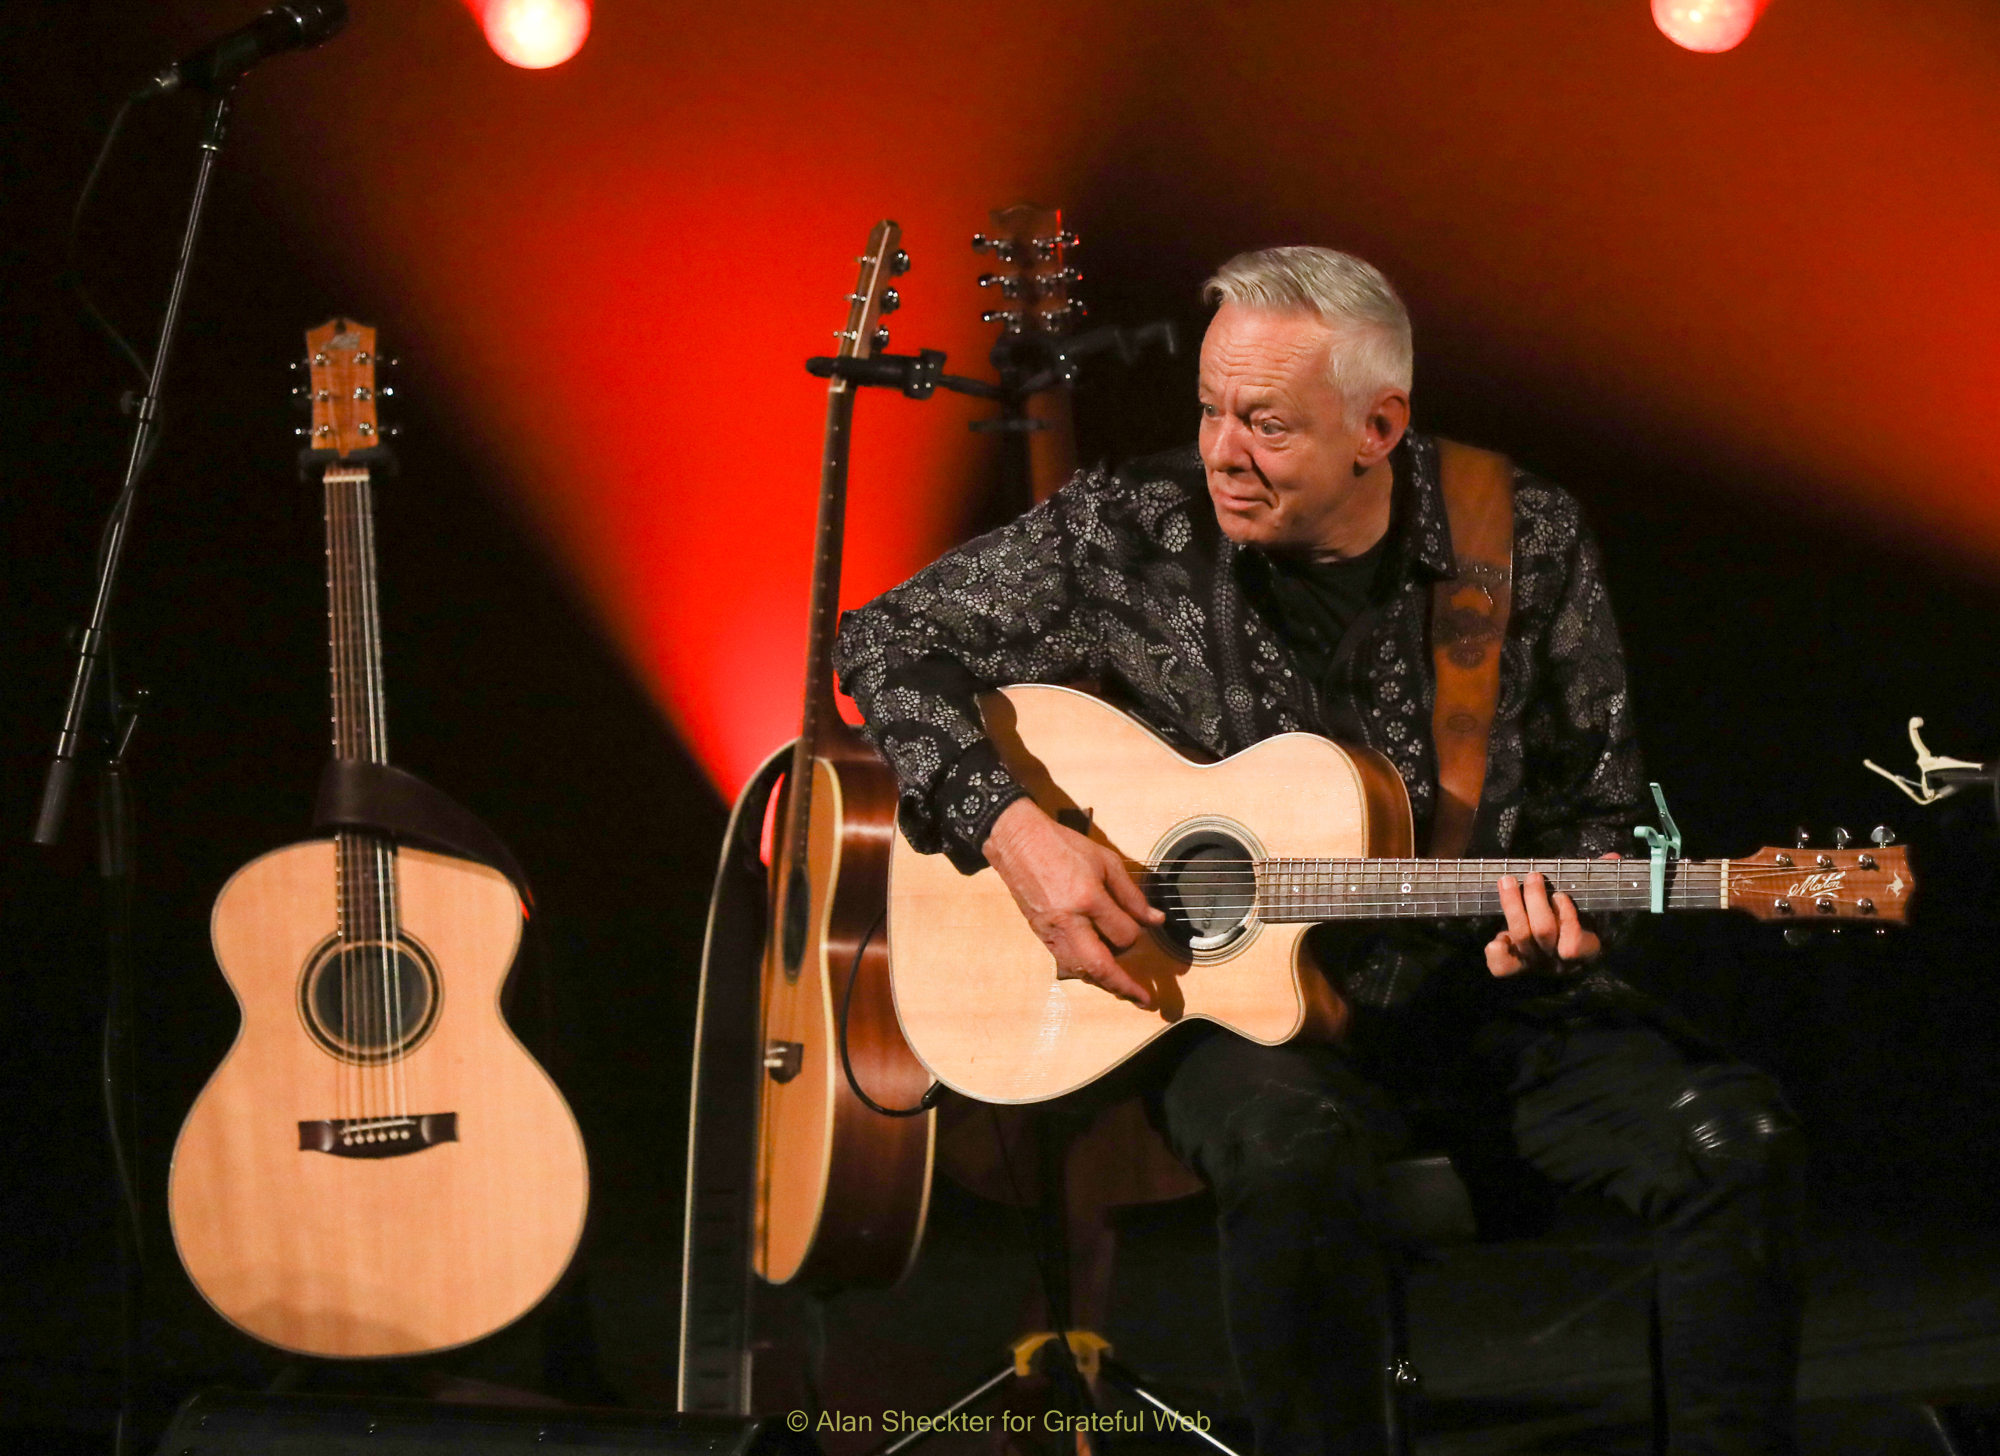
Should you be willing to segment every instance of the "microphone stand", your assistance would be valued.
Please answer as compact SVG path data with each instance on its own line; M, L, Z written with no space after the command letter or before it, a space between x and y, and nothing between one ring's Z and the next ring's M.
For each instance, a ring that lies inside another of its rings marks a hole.
M108 1132L121 1197L117 1245L121 1280L121 1391L112 1447L114 1456L125 1456L131 1442L141 1318L143 1235L134 1166L137 1120L131 1062L135 980L131 920L134 901L132 795L126 756L143 692L122 699L114 686L110 646L111 610L138 486L157 449L160 399L184 307L186 288L230 111L231 93L226 89L210 97L205 113L192 199L145 390L133 406L135 421L122 483L103 530L89 623L81 633L67 706L45 783L32 840L43 846L60 841L71 793L84 766L100 770L99 859L106 890L108 997L103 1033L101 1074Z
M68 801L83 758L86 726L100 682L109 682L104 667L111 608L138 483L151 459L155 443L160 396L183 308L186 287L209 194L209 184L226 131L231 98L227 91L212 96L205 113L198 166L189 213L145 390L134 405L135 423L122 486L105 525L89 622L82 634L66 711L46 780L33 838L36 844L53 845L60 839Z

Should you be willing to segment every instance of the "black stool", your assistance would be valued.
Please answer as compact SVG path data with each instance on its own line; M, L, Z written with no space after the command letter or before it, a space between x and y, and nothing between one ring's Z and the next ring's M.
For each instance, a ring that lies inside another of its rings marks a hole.
M1464 1245L1479 1241L1479 1225L1470 1191L1449 1158L1441 1154L1397 1160L1380 1170L1397 1236L1412 1245L1432 1249ZM1399 1271L1391 1279L1390 1345L1384 1390L1384 1422L1393 1452L1408 1456L1414 1451L1413 1415L1421 1381L1410 1358L1405 1288ZM1648 1335L1654 1456L1665 1456L1667 1431L1657 1292L1649 1300Z

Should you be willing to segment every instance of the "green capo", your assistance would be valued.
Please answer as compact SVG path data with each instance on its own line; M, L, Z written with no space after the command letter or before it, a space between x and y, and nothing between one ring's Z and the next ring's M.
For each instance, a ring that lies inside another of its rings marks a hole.
M1654 782L1649 785L1657 807L1662 829L1642 826L1634 828L1635 837L1646 842L1650 849L1650 908L1655 914L1666 910L1667 864L1681 856L1682 836L1667 806L1660 783Z

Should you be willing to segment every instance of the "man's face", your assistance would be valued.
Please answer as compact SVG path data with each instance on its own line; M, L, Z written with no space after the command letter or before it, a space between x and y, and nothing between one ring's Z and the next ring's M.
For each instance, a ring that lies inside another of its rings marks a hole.
M1199 447L1214 508L1223 533L1236 542L1269 550L1309 552L1323 548L1332 525L1360 485L1354 468L1368 443L1366 422L1346 423L1343 399L1328 379L1326 365L1332 333L1314 314L1248 309L1231 302L1220 307L1203 338L1199 376L1200 424Z

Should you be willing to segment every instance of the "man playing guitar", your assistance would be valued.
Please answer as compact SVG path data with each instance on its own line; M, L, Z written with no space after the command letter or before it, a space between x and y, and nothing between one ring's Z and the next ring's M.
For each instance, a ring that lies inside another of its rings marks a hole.
M1433 853L1604 854L1629 843L1644 787L1622 657L1594 542L1569 495L1511 470L1512 572L1472 569L1442 483L1459 448L1410 430L1411 331L1402 303L1375 268L1325 248L1278 248L1231 259L1205 290L1216 311L1201 349L1199 444L1074 482L1009 526L962 547L843 621L836 666L900 786L900 824L914 847L997 872L1064 975L1146 1007L1151 994L1113 958L1161 921L1114 852L1030 801L984 733L977 695L1003 683L1093 681L1156 732L1195 755L1224 756L1283 731L1313 731L1383 753L1403 778L1420 841ZM1393 1238L1384 1226L1378 1166L1421 1134L1490 1153L1495 1139L1564 1186L1602 1188L1654 1228L1672 1451L1788 1453L1800 1319L1800 1136L1777 1087L1620 982L1571 901L1536 876L1499 883L1505 925L1482 947L1446 922L1351 923L1315 929L1311 947L1347 1009L1339 1040L1263 1046L1209 1024L1180 1029L1119 1073L1141 1085L1167 1141L1216 1193L1229 1336L1263 1453L1381 1452ZM1497 615L1498 685L1469 804L1449 793L1434 718L1450 624L1432 620L1435 583L1456 578L1510 604Z

